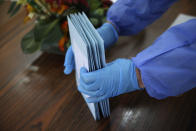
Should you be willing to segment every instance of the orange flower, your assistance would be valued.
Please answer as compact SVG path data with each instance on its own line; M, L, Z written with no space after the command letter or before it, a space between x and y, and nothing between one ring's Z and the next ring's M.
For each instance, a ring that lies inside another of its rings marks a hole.
M65 21L61 24L61 28L66 35L68 32L68 23L69 22Z
M24 23L28 23L26 22L32 19L28 16L27 15L24 19Z
M66 45L64 44L68 42L68 37L65 36L61 38L58 45L59 45L59 49L63 52L65 51L64 45Z
M60 16L64 11L68 9L68 6L64 5L61 5L57 12Z
M51 12L56 13L57 12L57 8L51 7Z
M28 12L33 12L33 7L29 4L28 5L27 3L26 8Z

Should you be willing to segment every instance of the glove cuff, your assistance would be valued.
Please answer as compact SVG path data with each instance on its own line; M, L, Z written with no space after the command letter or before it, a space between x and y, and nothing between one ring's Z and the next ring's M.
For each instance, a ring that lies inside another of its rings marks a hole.
M119 79L120 83L119 81L119 89L118 87L117 92L114 96L115 96L126 93L135 91L136 90L140 90L137 78L136 71L136 67L132 61L128 59L118 59L119 67L117 68L120 68Z
M119 37L117 32L113 25L109 23L104 23L101 27L97 29L97 30L103 39L104 41L104 47L107 48L114 44L118 39L118 37Z

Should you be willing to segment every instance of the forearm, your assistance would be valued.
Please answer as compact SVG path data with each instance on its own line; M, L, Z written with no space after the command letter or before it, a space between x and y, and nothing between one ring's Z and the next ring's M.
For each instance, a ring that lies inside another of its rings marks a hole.
M137 67L135 71L136 71L136 74L139 87L141 88L145 88L143 83L142 80L140 71Z
M138 78L138 84L142 81L145 88L149 95L157 99L161 99L165 98L169 96L176 96L181 94L196 87L196 61L193 60L196 58L196 19L194 19L189 21L171 28L165 32L156 40L154 44L138 54L135 58L132 59L137 68L139 69L138 74L141 73ZM141 80L139 83L139 78ZM139 86L142 87L142 84Z

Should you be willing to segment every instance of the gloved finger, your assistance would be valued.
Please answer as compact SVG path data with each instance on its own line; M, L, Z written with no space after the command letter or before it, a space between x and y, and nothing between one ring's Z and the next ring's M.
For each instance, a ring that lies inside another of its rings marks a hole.
M74 59L74 55L72 50L72 46L70 46L67 51L65 57L65 59L64 66L73 64L73 62L72 62Z
M97 31L102 38L103 36L103 31L100 27L96 29L98 30Z
M102 97L86 97L86 99L85 99L87 103L96 103L106 99L105 96L100 96Z
M106 67L110 66L115 62L113 61L111 62L106 64Z
M92 97L95 97L97 93L97 91L90 91L86 90L83 86L79 85L78 88L78 90L82 93L83 93Z
M75 67L74 55L72 50L72 46L70 46L67 51L65 56L65 60L64 64L65 68L64 73L66 74L70 74Z
M73 69L74 71L75 65L67 65L64 70L64 74L69 75L72 71Z
M92 84L96 79L95 75L91 72L88 72L83 66L80 70L80 78L84 83L88 84Z
M102 27L97 28L97 31L104 41L105 42L107 40L104 40L108 37L107 36L108 31L106 31L105 27L101 26Z
M106 23L104 24L99 28L97 30L100 35L104 41L104 47L107 48L114 44L117 40L118 38L118 34L116 30L113 25L109 23Z
M80 81L80 85L86 89L86 90L91 91L95 91L99 90L100 85L99 87L96 82L90 83L92 84L86 84L81 78Z

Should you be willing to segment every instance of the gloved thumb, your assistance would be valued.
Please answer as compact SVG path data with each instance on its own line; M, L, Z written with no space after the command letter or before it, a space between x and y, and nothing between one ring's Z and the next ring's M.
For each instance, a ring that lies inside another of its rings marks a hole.
M65 67L64 73L67 75L70 74L75 67L74 54L73 55L72 47L70 46L67 51L66 53L64 65Z
M114 44L118 39L118 34L116 30L113 26L113 25L109 23L106 23L104 24L99 28L97 30L100 35L104 41L104 47L107 48Z
M85 67L81 67L80 72L80 74L87 73L88 72L86 68Z

